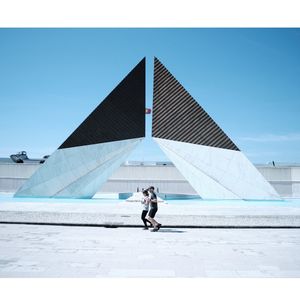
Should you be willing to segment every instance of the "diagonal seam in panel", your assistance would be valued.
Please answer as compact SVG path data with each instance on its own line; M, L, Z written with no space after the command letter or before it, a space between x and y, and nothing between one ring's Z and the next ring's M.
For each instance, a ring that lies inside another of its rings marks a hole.
M107 180L115 170L117 170L123 161L125 160L135 147L133 145L133 149L125 152L120 153L119 155L113 158L113 160L108 161L101 165L97 168L91 172L80 178L78 181L74 182L68 187L55 196L55 198L60 197L65 197L65 195L72 194L72 197L81 198L83 197L86 198L88 193L92 197L101 187Z
M238 198L242 198L241 197L231 190L223 185L221 183L218 179L214 178L210 175L203 171L203 170L187 161L186 160L185 158L180 155L175 151L165 145L161 145L155 138L155 140L161 149L166 148L169 152L173 153L173 155L178 157L192 167L209 178L213 181L215 182L215 184L221 187L225 190L232 194ZM187 179L189 182L193 187L195 190L195 188L191 182ZM185 177L185 173L184 175L181 171L180 173Z
M121 157L126 156L132 152L138 145L141 141L137 140L139 141L134 142L134 144L130 144L124 147L125 148L120 148L114 153L99 165L97 165L93 168L83 175L77 178L64 187L60 190L56 192L53 196L54 198L55 196L55 195L59 194L70 186L81 180L82 178L92 173L96 170L98 170L104 166L107 165L108 167L112 160L113 161L118 159L118 157ZM107 179L106 177L105 182Z
M80 164L71 169L72 162L68 162L68 164L66 167L67 171L63 171L63 173L51 177L46 180L34 185L34 189L38 189L44 185L51 184L51 182L53 182L57 181L61 177L63 182L64 177L65 178L70 178L68 181L67 185L71 184L75 181L89 172L95 167L91 168L90 167L86 168L86 172L84 171L80 172L76 172L77 168L78 170L83 166ZM102 164L110 160L115 156L116 156L120 153L125 149L130 148L130 144L126 144L128 145L122 146L120 145L118 148L111 152L107 155L101 155L102 159L101 160L97 165ZM88 162L89 165L93 165L93 163L97 162L100 158L96 157L95 158L89 161ZM20 189L20 193L25 193L33 187L28 186L28 188L21 190ZM139 143L142 139L137 139L135 143ZM56 150L59 151L68 151L68 149L62 149L60 150ZM107 143L104 143L103 146L104 148ZM77 177L72 175L77 174L78 173ZM65 186L61 188L62 191L65 187ZM90 146L82 146L85 147L92 147ZM53 193L55 194L58 192L56 191ZM114 142L118 144L118 141ZM73 176L74 179L72 179ZM39 171L38 169L37 172Z

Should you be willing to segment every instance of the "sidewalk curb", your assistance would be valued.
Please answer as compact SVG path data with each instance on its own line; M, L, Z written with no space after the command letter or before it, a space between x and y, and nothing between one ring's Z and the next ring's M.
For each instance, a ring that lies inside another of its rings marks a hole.
M166 228L180 228L199 229L203 228L204 229L300 229L300 226L272 226L268 225L264 226L259 225L255 226L255 225L244 226L236 225L237 226L231 225L198 225L200 226L194 225L168 225L160 227L161 229ZM139 225L114 224L113 223L109 224L91 224L69 223L57 223L35 222L20 222L0 221L0 224L15 225L32 225L55 226L59 226L82 227L94 227L117 228L142 228L145 226Z

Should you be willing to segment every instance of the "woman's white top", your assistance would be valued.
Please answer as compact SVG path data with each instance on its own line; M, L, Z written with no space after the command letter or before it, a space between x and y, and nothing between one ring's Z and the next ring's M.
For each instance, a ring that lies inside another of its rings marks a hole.
M143 206L143 210L147 210L148 212L149 208L150 198L147 196L143 196L143 200L142 198L141 202Z

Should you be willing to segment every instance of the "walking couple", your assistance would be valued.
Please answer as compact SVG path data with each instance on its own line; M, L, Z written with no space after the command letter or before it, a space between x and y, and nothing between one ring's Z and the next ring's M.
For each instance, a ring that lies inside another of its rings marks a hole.
M152 186L147 189L143 191L143 196L142 203L144 207L142 212L141 219L143 220L144 226L144 230L148 230L147 222L153 227L152 231L154 232L159 230L161 226L161 224L157 222L154 218L157 211L158 210L157 197L154 191L154 187ZM150 212L149 209L149 205L150 207Z

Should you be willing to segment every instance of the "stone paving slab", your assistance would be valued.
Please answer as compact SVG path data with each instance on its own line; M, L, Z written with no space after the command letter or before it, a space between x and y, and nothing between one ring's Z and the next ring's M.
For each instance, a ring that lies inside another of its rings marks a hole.
M139 228L70 227L64 226L10 225L0 224L0 278L33 277L37 278L46 277L142 277L189 277L246 277L273 278L277 277L300 278L300 229L197 229L163 228L157 232L144 231Z

